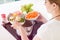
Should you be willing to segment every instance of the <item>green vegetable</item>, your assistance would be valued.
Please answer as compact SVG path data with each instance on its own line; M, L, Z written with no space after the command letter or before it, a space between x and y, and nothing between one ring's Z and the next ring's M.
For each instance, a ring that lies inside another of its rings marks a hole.
M22 18L17 22L24 22L25 20L26 19Z
M21 8L22 12L26 12L27 13L34 10L32 8L33 4L26 4L28 5L23 5Z

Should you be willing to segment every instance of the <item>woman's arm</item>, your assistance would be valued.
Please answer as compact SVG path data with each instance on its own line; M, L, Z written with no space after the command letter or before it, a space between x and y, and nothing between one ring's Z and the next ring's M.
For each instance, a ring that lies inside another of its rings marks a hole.
M27 36L27 33L23 27L17 22L15 22L13 26L13 28L19 30L20 34L22 40L29 40Z
M22 40L29 40L29 37L28 39L27 34L23 27L18 27L19 32L20 30L20 35ZM37 35L31 40L40 40L40 39Z
M25 29L24 31L24 29L20 24L16 22L17 23L15 23L13 28L19 30L20 34L22 40L29 40L28 36L27 38L27 33ZM37 36L36 36L32 39L35 40L39 40L41 39Z
M47 22L47 19L40 14L38 18L35 20L38 21L45 23Z
M20 30L20 35L22 40L29 40L29 37L28 39L27 34L23 27L18 27L19 32ZM35 40L40 40L40 39L37 35L32 39Z
M18 28L19 32L20 30L20 35L22 40L29 40L27 36L27 34L23 27Z
M32 39L35 40L40 40L40 39L37 35Z

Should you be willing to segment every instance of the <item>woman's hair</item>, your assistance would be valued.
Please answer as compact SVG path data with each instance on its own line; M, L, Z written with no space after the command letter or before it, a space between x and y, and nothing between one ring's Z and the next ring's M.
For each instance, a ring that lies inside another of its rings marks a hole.
M56 3L59 7L60 9L60 0L49 0L50 3L53 4L51 3Z

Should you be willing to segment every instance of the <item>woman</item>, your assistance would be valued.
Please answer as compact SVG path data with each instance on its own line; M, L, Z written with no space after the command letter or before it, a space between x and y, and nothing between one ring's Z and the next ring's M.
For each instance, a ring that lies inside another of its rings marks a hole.
M48 22L43 25L38 29L37 33L33 39L34 40L60 40L60 0L45 0L45 4L48 12L50 12L52 14L53 18ZM23 26L22 28L16 21L16 24L14 28L17 28L20 32L22 40L29 40L26 35L26 33L24 29L23 30ZM17 27L17 25L19 26L21 27Z

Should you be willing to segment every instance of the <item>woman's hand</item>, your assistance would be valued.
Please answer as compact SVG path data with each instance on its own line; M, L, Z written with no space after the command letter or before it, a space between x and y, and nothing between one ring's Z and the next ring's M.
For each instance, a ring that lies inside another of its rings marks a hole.
M29 40L27 36L27 33L24 29L19 22L15 21L13 25L13 28L19 30L20 34L22 40Z
M36 21L39 21L45 23L47 22L47 19L44 17L43 17L41 13L40 14Z
M18 29L22 26L21 25L19 22L15 21L14 20L13 27L14 29Z

